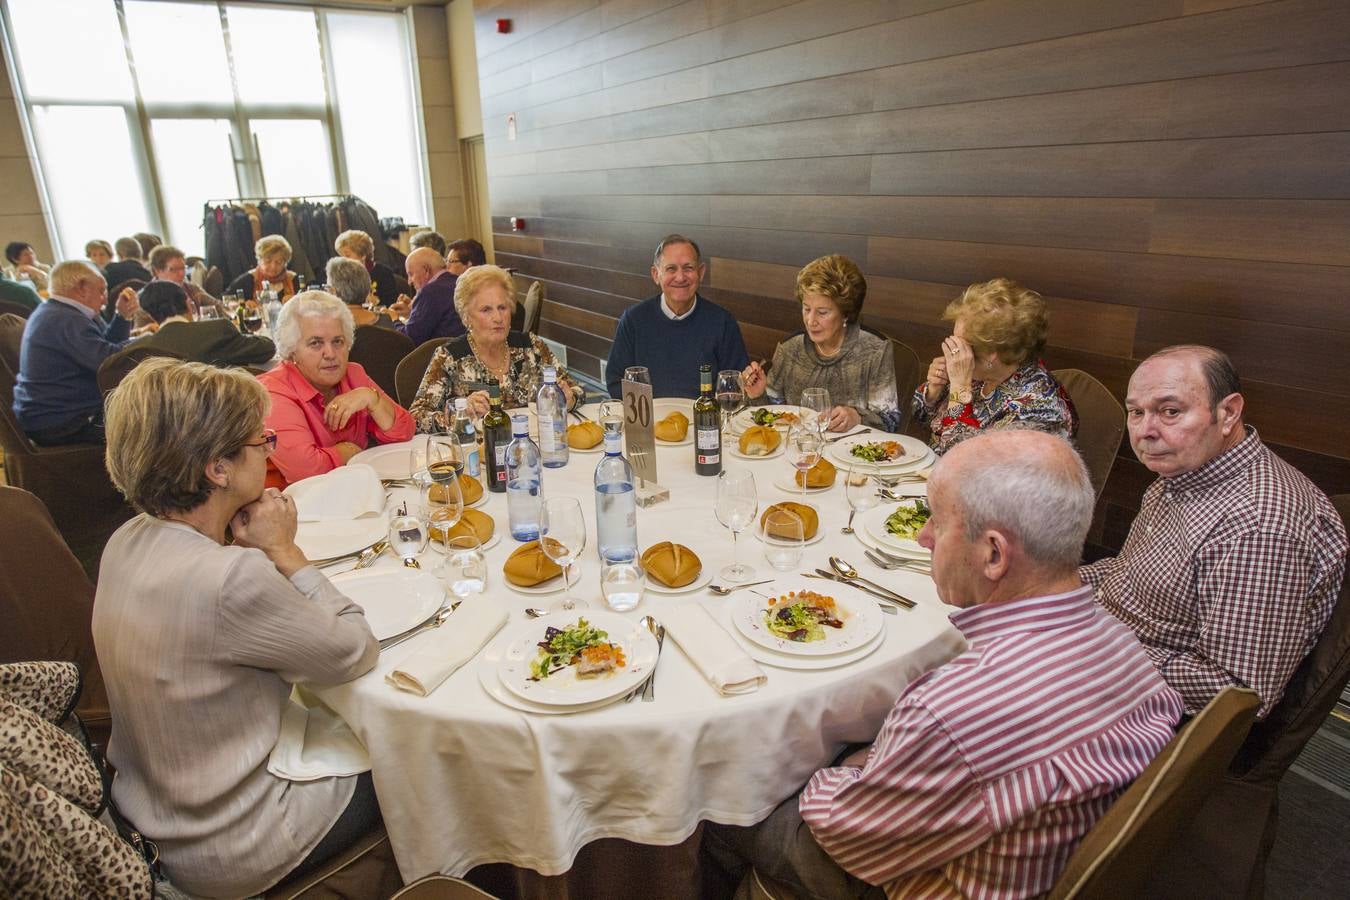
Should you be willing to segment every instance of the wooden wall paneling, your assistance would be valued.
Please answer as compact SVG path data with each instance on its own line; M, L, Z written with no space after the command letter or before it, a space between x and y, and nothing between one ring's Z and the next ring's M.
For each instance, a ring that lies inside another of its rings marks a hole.
M1306 200L1158 200L1149 248L1153 252L1193 256L1218 257L1341 266L1350 265L1350 201L1310 199ZM1341 166L1328 173L1328 186L1333 189L1340 183L1336 173Z

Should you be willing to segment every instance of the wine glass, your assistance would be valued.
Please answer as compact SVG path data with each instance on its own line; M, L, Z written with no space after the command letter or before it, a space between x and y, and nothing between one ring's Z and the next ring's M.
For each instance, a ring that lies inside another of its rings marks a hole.
M799 493L805 493L806 473L820 460L824 443L823 438L819 431L803 422L789 429L786 445L786 455L789 462L800 473L798 477L800 480Z
M573 497L554 497L544 500L541 506L540 519L540 543L544 553L562 568L565 586L563 598L550 606L550 612L569 611L575 608L589 606L585 600L572 598L572 566L585 548L586 542L586 528L580 503Z
M436 468L445 464L437 460L428 470L428 476L421 479L420 497L421 501L421 513L432 536L444 544L448 543L449 531L462 519L464 505L462 493L457 477L451 468L449 478L443 478L443 473Z
M767 511L761 527L761 536L766 560L774 570L788 571L797 566L802 557L805 542L804 524L800 516L788 509L782 507Z
M745 397L743 383L740 370L720 370L716 377L714 392L717 401L723 413L722 426L724 430L730 422L731 418L745 406Z
M428 531L424 523L418 516L409 514L405 505L397 510L395 515L391 517L389 526L388 539L391 549L397 557L401 559L406 567L420 568L417 558L425 549L428 541Z
M255 334L261 330L263 325L263 317L261 308L253 301L246 301L242 320L245 330Z
M606 433L621 433L623 429L624 414L621 400L608 399L601 402L599 412L599 422Z
M867 464L852 464L845 477L846 497L850 510L847 526L841 529L841 533L853 534L852 524L855 514L875 508L880 502L877 491L877 482L878 470L876 466Z
M240 299L238 295L232 292L223 294L221 301L221 305L225 313L229 318L233 319L238 310L240 303Z
M644 592L646 577L645 571L636 559L619 561L605 565L601 574L601 591L607 605L612 610L621 612L633 609L640 603Z
M722 577L733 582L745 581L753 577L753 569L740 563L737 558L737 536L753 522L758 509L757 491L753 475L748 469L724 470L718 475L715 510L717 520L733 534L733 562L721 570Z
M822 433L826 430L826 414L831 407L831 403L828 389L821 387L810 387L803 389L801 397L801 405L809 414L809 418L814 418L816 430Z
M446 582L450 592L460 600L467 599L470 595L483 592L486 582L487 574L486 565L479 540L471 535L460 535L450 539L446 544L446 557L433 574Z

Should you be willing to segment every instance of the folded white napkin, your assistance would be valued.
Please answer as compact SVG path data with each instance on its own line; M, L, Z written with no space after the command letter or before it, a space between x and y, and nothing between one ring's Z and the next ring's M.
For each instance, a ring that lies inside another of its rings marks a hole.
M699 604L687 603L669 609L661 619L669 636L675 640L695 666L721 694L727 695L753 692L766 682L767 677L763 671L740 647L726 630Z
M296 686L283 713L277 742L269 756L268 771L278 777L293 781L309 781L323 778L356 775L371 769L370 759L364 747L343 719L301 687Z
M386 676L386 681L399 689L426 696L438 687L461 666L473 658L509 619L506 610L495 602L480 595L467 600L438 628L416 639L421 645Z
M375 470L365 464L353 464L339 467L327 473L307 478L289 485L284 492L295 501L300 522L315 522L354 519L382 514L386 498L385 491Z

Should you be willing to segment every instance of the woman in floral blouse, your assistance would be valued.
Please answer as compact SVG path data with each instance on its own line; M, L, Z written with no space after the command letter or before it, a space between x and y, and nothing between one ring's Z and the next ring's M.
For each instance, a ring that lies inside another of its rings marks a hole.
M583 401L584 393L558 364L549 349L534 335L510 331L510 320L516 304L511 275L497 266L486 265L469 267L457 280L454 297L456 310L467 329L466 335L447 342L433 355L410 410L419 432L441 431L446 425L445 404L457 397L467 397L471 414L483 417L488 411L488 387L493 384L499 385L504 408L525 407L533 397L542 381L542 368L552 365L558 369L558 381L572 410Z
M1038 357L1044 347L1048 329L1048 308L1041 295L1003 277L968 287L944 312L944 319L954 322L953 334L942 342L942 355L932 360L925 383L917 388L912 402L916 421L928 423L932 433L930 443L938 454L982 430L1014 426L1046 431L1070 439L1077 430L1077 417L1071 400Z

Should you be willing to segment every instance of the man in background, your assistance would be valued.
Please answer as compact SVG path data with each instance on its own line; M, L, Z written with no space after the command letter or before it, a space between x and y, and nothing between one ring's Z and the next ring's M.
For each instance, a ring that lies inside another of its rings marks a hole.
M405 263L408 279L417 291L413 299L402 294L389 309L391 316L397 317L395 328L409 337L417 345L435 337L457 337L464 334L466 330L455 308L454 299L456 276L447 271L444 258L430 247L422 247L409 254Z

